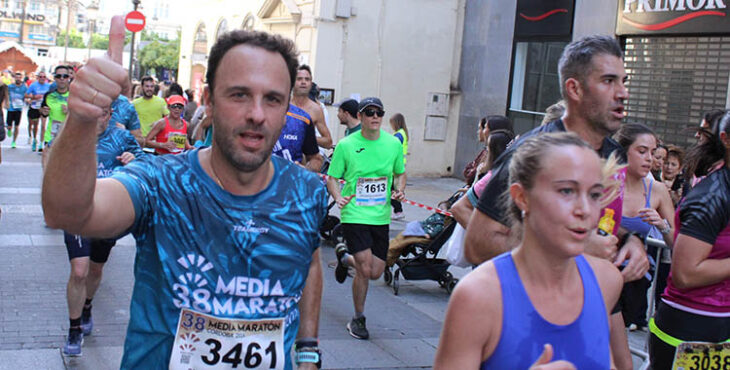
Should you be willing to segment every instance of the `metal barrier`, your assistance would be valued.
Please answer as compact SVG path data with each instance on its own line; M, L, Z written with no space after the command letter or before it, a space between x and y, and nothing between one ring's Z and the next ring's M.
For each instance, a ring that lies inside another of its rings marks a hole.
M648 289L648 294L647 303L648 307L647 318L649 319L654 316L655 304L656 297L655 296L655 287L657 283L659 269L659 265L661 262L661 257L663 249L671 250L663 240L647 237L645 241L645 245L657 248L657 252L655 258L655 266L652 281ZM641 349L637 348L630 348L632 355L642 358L643 362L639 370L644 370L648 369L650 364L648 350L648 338Z

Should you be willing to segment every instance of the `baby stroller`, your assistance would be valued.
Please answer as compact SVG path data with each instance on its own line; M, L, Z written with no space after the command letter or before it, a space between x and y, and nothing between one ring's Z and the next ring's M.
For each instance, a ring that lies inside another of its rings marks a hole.
M342 235L340 219L336 216L330 215L329 212L336 203L334 200L327 207L328 214L326 216L319 229L319 233L322 238L328 245L333 246L342 241Z
M392 286L395 295L398 295L400 274L407 280L434 280L449 293L453 291L458 281L447 269L450 265L445 259L437 258L438 253L451 236L457 223L452 217L445 216L438 214L433 214L421 224L433 220L442 219L443 228L430 238L423 237L405 236L402 232L390 242L384 275L384 279L387 284ZM439 205L446 204L448 209L463 193L458 192Z

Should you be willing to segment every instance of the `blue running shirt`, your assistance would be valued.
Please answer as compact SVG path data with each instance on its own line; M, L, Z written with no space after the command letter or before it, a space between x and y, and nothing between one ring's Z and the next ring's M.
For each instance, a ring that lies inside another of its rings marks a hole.
M138 159L146 156L146 154L141 148L133 136L128 131L115 127L110 123L105 131L98 137L97 148L97 178L103 178L110 177L115 168L122 167L122 163L116 158L125 152L130 152Z
M27 91L27 87L23 82L19 85L13 84L8 85L9 101L8 111L21 111L24 106L24 101L25 95Z
M326 213L326 190L318 176L280 158L272 157L275 173L266 189L253 196L236 196L222 189L202 169L196 148L184 155L152 157L138 159L111 175L126 187L135 207L135 219L131 230L137 242L134 289L130 309L130 317L121 368L126 369L179 367L195 360L232 367L222 359L236 360L235 347L241 350L241 359L249 349L260 355L261 366L272 364L276 355L276 368L292 369L290 354L299 326L298 306L314 252L319 246L318 228ZM276 348L263 341L257 349L250 338L238 336L252 332L280 330ZM204 340L211 333L219 333L222 341ZM245 324L244 320L266 320L264 323ZM276 320L283 325L283 338L279 326L270 323ZM170 363L173 351L179 355ZM241 340L243 347L234 343Z
M49 90L51 85L47 81L46 83L42 83L35 81L28 87L27 94L35 95L39 95L44 96ZM40 109L43 98L42 97L38 99L31 98L30 108L35 109Z
M286 118L286 123L273 149L273 154L293 162L301 162L303 159L303 155L312 155L318 153L319 151L316 141L316 136L313 123L309 114L304 110L290 103Z
M139 118L134 106L125 95L120 94L117 99L114 100L111 105L112 111L110 124L122 123L128 131L140 129L141 127Z

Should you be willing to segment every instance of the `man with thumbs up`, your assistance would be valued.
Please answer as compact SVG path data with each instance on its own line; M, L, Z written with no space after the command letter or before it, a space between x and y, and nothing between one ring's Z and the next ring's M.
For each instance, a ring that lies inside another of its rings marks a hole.
M115 237L131 231L137 242L135 281L129 322L121 368L203 368L244 364L250 368L291 369L294 363L289 355L296 342L296 363L300 369L314 369L321 363L317 337L322 285L319 252L318 226L326 214L326 192L317 176L270 153L283 127L296 72L297 58L293 41L261 32L233 31L220 36L209 55L204 100L208 115L213 117L214 133L213 146L176 156L163 156L135 161L106 179L95 180L93 124L128 82L121 62L124 33L121 17L112 19L108 56L91 59L77 74L71 86L68 121L56 141L45 173L42 198L47 225L87 237Z

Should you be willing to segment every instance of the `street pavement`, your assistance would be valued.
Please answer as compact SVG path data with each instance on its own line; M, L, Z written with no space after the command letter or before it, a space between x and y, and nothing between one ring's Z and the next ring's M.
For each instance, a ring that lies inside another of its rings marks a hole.
M92 335L85 338L82 357L64 359L60 350L64 343L68 328L68 321L65 290L69 272L69 265L61 231L45 228L40 201L40 190L42 174L39 154L30 152L30 146L26 144L26 122L24 117L17 149L10 149L10 138L2 142L2 163L0 167L0 278L0 369L92 369L96 370L115 369L119 367L129 314L129 304L132 290L135 241L129 236L120 239L105 267L101 285L93 302L94 330ZM324 273L324 289L320 325L320 346L323 352L323 367L329 369L418 369L432 366L449 296L435 281L401 281L399 296L382 280L371 283L365 311L371 339L366 341L354 339L344 329L353 313L350 279L344 284L336 283L334 277L334 252L331 246L323 244L321 255ZM408 182L407 199L433 206L450 196L462 184L461 180L449 178L410 178ZM391 223L391 237L400 232L408 221L425 219L431 212L404 203L405 220ZM645 339L645 333L635 332L630 334L632 345L642 349ZM462 277L470 270L450 267L455 277ZM635 360L635 369L642 363Z

